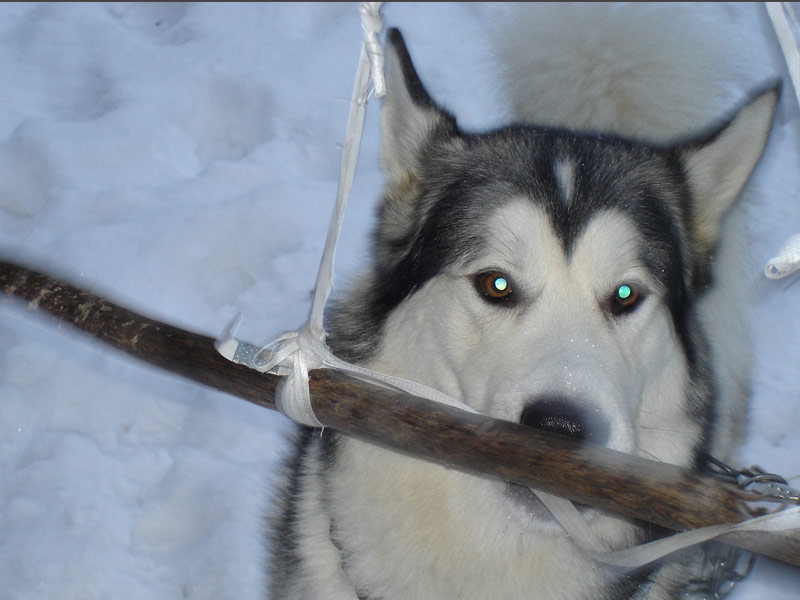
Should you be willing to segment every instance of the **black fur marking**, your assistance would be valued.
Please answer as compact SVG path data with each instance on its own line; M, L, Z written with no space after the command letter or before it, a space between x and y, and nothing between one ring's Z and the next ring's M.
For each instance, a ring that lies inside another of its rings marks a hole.
M614 598L621 600L635 600L644 591L649 589L651 581L651 577L657 570L657 565L652 565L644 568L632 574L626 575L608 586L607 590L612 593Z
M302 475L301 468L313 439L315 428L299 427L295 435L289 459L285 465L284 484L276 501L280 507L271 520L271 547L273 556L269 566L271 587L279 589L285 581L291 580L301 567L297 541L293 535L298 519L297 505L300 499L300 479Z
M409 95L416 104L421 107L440 110L430 96L421 81L417 73L412 61L403 37L400 31L396 28L390 28L387 33L387 40L392 45L400 60L404 79Z

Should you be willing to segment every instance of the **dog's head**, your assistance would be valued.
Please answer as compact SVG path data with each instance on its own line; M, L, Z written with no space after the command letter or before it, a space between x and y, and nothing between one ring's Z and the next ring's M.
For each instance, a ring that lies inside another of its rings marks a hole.
M710 416L708 381L701 377L707 356L694 308L712 279L711 260L725 218L760 157L767 138L778 93L775 88L756 95L724 123L688 141L660 148L612 136L518 125L480 134L462 132L454 117L433 102L415 70L399 31L388 34L387 78L389 87L382 109L382 162L387 179L375 239L375 259L369 277L339 306L332 325L334 350L352 358L441 389L486 414L572 435L625 451L637 451L661 460L685 464L691 461Z

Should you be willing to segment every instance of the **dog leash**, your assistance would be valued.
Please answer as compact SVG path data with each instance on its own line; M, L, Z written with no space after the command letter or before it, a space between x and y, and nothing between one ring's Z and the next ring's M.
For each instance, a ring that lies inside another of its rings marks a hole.
M309 319L299 330L286 333L267 345L261 347L236 340L235 335L243 316L237 315L215 344L219 353L227 359L262 372L269 372L284 377L277 391L276 404L279 410L295 421L313 427L323 427L312 411L308 389L308 371L317 368L331 368L342 371L360 379L474 413L470 406L439 391L416 382L378 372L341 360L332 353L325 342L327 336L323 327L323 313L332 287L334 254L354 176L371 81L375 97L380 98L385 92L383 73L383 51L376 37L383 27L379 12L382 2L364 2L360 8L364 38L351 103L342 157L336 203L319 269L313 304ZM537 490L533 490L579 548L596 561L625 569L642 567L672 553L734 531L761 531L800 528L800 506L775 512L732 525L719 525L685 532L620 551L608 552L571 501Z

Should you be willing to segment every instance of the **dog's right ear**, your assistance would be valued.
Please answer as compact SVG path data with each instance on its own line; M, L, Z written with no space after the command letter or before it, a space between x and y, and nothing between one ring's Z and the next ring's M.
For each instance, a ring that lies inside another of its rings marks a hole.
M780 92L780 85L776 83L766 90L757 94L725 124L698 140L685 144L679 151L688 181L694 197L691 209L693 234L700 250L706 254L717 245L724 216L736 201L741 191L763 153L770 131Z
M391 184L407 186L416 180L426 149L432 140L455 135L458 131L454 118L435 104L425 89L415 69L400 31L393 28L387 32L388 44L386 63L387 92L381 110L381 159L383 168Z

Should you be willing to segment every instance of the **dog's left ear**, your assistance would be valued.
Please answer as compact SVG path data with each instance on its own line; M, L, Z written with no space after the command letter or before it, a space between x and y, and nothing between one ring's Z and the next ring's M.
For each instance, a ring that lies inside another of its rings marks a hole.
M425 89L415 69L400 31L394 28L387 31L388 44L386 60L387 82L387 92L381 108L381 156L383 168L391 184L402 185L414 180L418 174L420 163L424 159L425 147L433 140L454 134L457 130L455 119L436 105Z
M723 218L735 202L761 156L768 138L781 86L775 85L766 91L756 95L726 123L708 135L679 147L678 151L682 161L693 197L692 215L693 232L702 252L707 253L718 243Z

